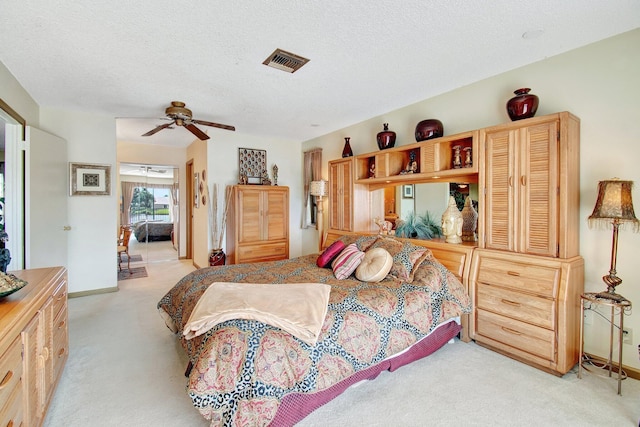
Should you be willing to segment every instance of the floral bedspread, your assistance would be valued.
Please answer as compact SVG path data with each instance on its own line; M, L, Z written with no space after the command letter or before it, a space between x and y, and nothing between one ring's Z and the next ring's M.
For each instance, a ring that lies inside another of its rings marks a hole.
M192 364L187 389L194 405L213 426L267 426L275 416L281 401L287 394L319 392L407 348L431 332L438 324L470 310L469 297L456 277L430 255L416 270L413 283L404 283L389 276L379 283L363 283L352 277L345 280L336 280L330 268L319 268L315 265L317 254L282 261L203 268L191 273L179 281L158 303L158 308L166 313L177 326L181 342ZM332 286L328 312L317 344L313 347L277 328L256 321L234 320L224 322L202 335L187 341L180 333L199 297L211 283L218 281L256 283L296 283L313 282L326 283Z

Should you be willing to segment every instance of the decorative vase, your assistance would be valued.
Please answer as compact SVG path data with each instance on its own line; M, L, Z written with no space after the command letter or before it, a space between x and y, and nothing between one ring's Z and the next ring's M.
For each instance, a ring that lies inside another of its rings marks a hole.
M462 241L477 241L476 231L477 225L478 214L473 207L472 201L470 197L467 197L463 208L461 212L463 220L462 231Z
M209 266L221 266L225 265L226 261L226 256L223 250L221 249L213 249L210 254L209 257Z
M394 147L396 138L396 132L388 130L388 122L383 124L384 129L377 134L377 143L380 150L386 149Z
M350 146L350 137L345 137L345 142L342 153L342 158L350 157L354 155Z
M420 121L416 126L415 131L415 138L417 142L435 138L443 136L443 126L442 122L436 119L428 119Z
M450 196L448 206L442 216L442 230L446 243L462 243L462 234L463 218L461 212L458 210L454 196Z
M521 88L514 91L515 97L511 98L507 103L507 112L512 121L514 121L533 117L537 111L539 100L538 96L529 93L531 89L529 88Z

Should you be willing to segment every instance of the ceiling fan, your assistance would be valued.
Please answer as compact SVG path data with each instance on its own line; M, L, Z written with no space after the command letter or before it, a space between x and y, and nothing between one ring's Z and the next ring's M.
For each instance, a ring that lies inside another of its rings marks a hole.
M172 120L168 123L162 124L141 136L150 136L164 129L169 128L173 125L184 127L194 134L195 136L201 140L208 140L210 137L197 127L196 124L214 127L232 131L235 131L235 127L231 126L192 118L192 110L185 108L185 103L178 101L171 102L171 106L166 108L165 113L167 117L167 120Z

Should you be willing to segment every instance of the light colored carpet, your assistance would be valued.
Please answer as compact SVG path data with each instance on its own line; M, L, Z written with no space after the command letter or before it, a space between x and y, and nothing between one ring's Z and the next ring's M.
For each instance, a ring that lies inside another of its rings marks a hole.
M433 355L391 373L384 372L375 380L358 385L306 417L298 426L637 426L640 415L640 381L629 379L622 382L622 396L616 395L616 381L587 374L580 381L573 372L559 378L512 360L472 343L457 342L447 345ZM193 269L189 260L146 264L149 277L119 282L120 292L70 299L69 305L70 355L44 425L50 427L152 426L156 427L207 426L207 422L192 405L185 391L186 379L183 375L187 360L176 339L165 326L156 310L156 303L178 279Z

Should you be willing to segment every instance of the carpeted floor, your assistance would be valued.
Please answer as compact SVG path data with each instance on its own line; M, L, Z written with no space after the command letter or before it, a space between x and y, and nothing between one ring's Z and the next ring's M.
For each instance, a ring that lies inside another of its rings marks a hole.
M142 255L140 254L133 254L130 256L131 260L129 261L134 262L139 262L143 261ZM123 263L126 263L127 261L127 255L123 253L122 258Z
M588 374L578 379L575 370L561 377L551 375L508 358L472 343L466 344L457 341L453 344L448 344L431 356L351 388L301 421L297 427L351 426L397 426L401 427L436 426L536 426L624 426L637 427L640 416L640 381L632 379L623 380L621 397L616 394L616 381ZM69 328L70 354L43 427L147 427L204 427L210 425L194 407L185 390L187 380L183 374L188 361L176 337L168 330L157 311L156 304L176 282L193 268L189 260L147 264L148 278L120 283L118 292L69 299Z
M142 266L143 267L133 267L132 266L130 270L125 267L122 270L118 272L118 281L120 281L132 279L136 279L148 277L146 267Z

